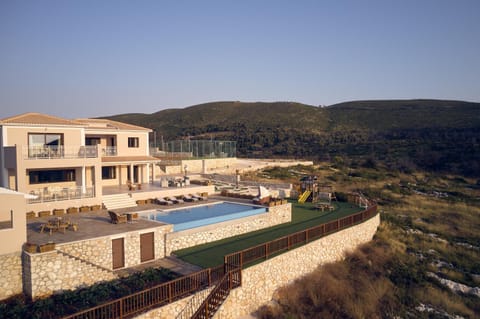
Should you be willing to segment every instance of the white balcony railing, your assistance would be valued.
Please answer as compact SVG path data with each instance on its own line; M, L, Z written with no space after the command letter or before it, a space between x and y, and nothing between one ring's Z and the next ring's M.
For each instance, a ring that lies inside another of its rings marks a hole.
M102 148L102 156L116 156L117 154L117 147L115 146L107 146Z
M23 151L24 159L41 159L76 158L94 158L98 157L98 151L97 146L24 146Z
M85 192L82 191L82 187L80 186L78 187L45 187L30 191L30 194L37 197L34 199L29 199L28 202L30 204L47 202L62 201L67 200L87 198L91 198L95 197L95 186L85 187Z

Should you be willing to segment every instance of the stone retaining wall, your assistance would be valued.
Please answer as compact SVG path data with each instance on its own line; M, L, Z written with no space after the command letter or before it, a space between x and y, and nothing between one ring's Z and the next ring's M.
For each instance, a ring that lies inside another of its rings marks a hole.
M13 295L22 293L22 263L21 252L17 252L15 253L0 255L0 300L5 299Z
M140 247L140 234L154 232L154 249L155 259L165 258L165 233L172 231L172 225L163 225L158 227L125 233L69 243L57 244L55 250L49 252L33 254L24 252L23 257L24 276L23 281L23 290L29 297L36 298L51 295L57 291L75 289L81 286L88 286L102 281L116 279L117 275L112 272L113 265L112 254L112 239L124 238L124 244L125 268L141 264ZM20 285L22 281L21 270L20 270Z
M176 301L165 306L142 314L135 317L137 319L171 319L176 318L192 299L193 295L187 297Z
M139 231L128 232L115 235L97 238L75 242L62 244L57 244L57 249L68 254L107 269L112 269L113 262L112 259L112 239L120 238L124 238L125 263L125 267L135 266L141 263L140 258L140 235L144 233L154 232L154 246L155 259L157 259L165 257L165 233L171 232L173 225L163 225L150 229L146 229Z
M68 256L55 250L53 251L36 254L23 253L24 271L24 293L34 299L50 295L58 291L75 289L81 286L88 286L103 281L113 280L118 277L112 272L110 272Z
M319 239L305 245L246 269L242 271L242 286L231 291L225 302L219 309L214 318L228 318L237 319L248 315L260 308L264 304L270 301L276 290L313 271L318 267L327 263L341 260L347 252L352 251L358 246L371 240L380 224L379 214L365 222ZM190 299L189 297L166 306L152 310L137 317L142 319L159 318L164 319L176 317Z
M232 291L217 313L214 318L238 318L249 314L255 311L261 306L271 300L272 296L277 289L313 271L319 266L342 259L348 251L352 251L358 246L371 240L380 224L380 218L378 213L375 217L363 223L322 238L303 246L254 266L248 268L242 271L242 286Z
M166 234L166 256L170 255L173 251L198 245L238 235L273 226L291 221L291 215L292 205L289 203L283 205L268 207L268 213L246 217L239 219L214 224L202 227L194 228L182 231L169 233Z

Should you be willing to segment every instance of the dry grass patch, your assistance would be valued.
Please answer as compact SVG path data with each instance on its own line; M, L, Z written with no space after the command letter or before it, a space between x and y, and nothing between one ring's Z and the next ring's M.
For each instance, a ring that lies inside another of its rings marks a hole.
M436 310L441 310L446 312L452 315L459 315L466 318L476 318L478 314L477 314L468 307L467 306L460 296L445 290L443 290L433 286L428 286L423 289L414 292L416 298L423 303L428 305L432 305Z
M328 264L291 285L281 288L278 292L279 305L274 307L260 309L259 314L261 318L324 318L383 318L385 313L393 314L395 309L396 301L394 285L384 275L384 265L388 264L392 257L392 251L386 246L369 244L346 256L345 261L337 263Z

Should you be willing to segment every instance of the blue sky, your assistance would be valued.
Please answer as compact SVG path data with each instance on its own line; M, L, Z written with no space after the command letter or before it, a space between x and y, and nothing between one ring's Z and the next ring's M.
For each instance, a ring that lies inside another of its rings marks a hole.
M137 112L151 113L168 108L180 108L205 102L225 100L258 101L294 101L314 105L329 105L345 101L362 99L421 98L453 99L480 102L480 1L476 0L320 1L269 1L265 0L219 1L91 1L87 0L39 1L0 0L0 118L26 112L40 112L69 118L98 116Z

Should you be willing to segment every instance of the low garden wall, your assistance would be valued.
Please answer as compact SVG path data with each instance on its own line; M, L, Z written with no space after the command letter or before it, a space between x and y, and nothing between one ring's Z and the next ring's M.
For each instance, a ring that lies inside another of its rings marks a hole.
M13 253L1 255L0 256L0 301L16 294L22 293L22 263L21 252L17 252Z
M166 248L165 255L169 256L173 251L223 239L274 226L280 224L290 222L291 218L292 207L290 203L281 205L268 207L268 212L266 213L223 222L201 227L166 234Z

